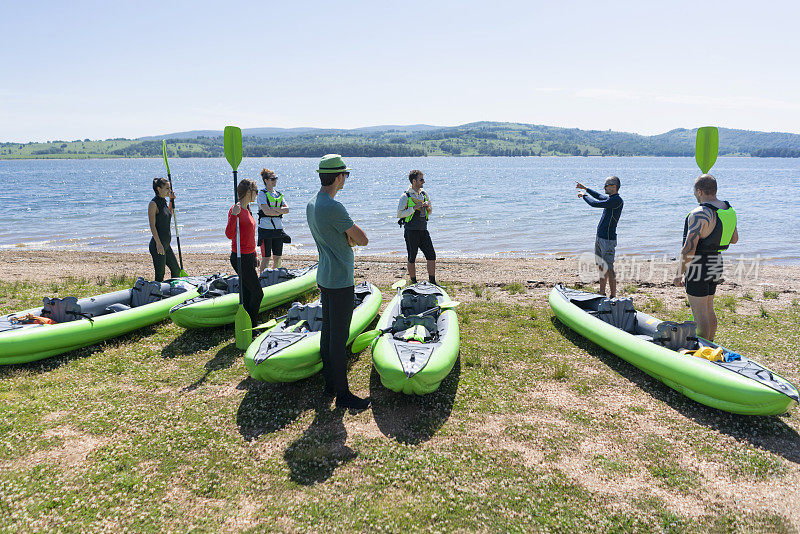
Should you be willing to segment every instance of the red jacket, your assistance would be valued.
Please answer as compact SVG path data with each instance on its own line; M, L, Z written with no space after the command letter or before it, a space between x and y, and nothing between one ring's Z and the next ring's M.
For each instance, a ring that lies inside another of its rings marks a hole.
M241 239L241 254L248 254L255 253L256 249L256 240L255 236L256 228L256 223L254 218L248 209L242 209L239 214L239 231ZM236 223L237 217L232 214L232 207L228 214L228 222L225 230L225 234L232 242L231 250L235 253L237 245L236 242Z

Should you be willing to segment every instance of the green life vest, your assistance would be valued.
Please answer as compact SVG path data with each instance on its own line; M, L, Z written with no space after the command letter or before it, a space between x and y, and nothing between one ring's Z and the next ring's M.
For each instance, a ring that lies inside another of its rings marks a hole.
M714 211L720 224L715 225L714 229L706 238L702 238L698 243L697 247L696 254L707 254L727 250L737 225L737 218L735 210L729 203L725 202L728 207L725 209L721 209L709 203L703 203L701 206L707 207ZM684 228L684 236L683 241L685 242L688 231L688 219L691 214L691 212L686 216Z
M267 203L271 207L280 207L283 202L284 196L281 192L277 198L273 197L268 190L263 189ZM260 207L258 214L260 220L265 217L278 217L282 219L283 215L274 216L266 215Z
M416 206L416 202L406 191L407 200L407 204L406 209ZM411 221L415 213L413 212L408 216L403 219L407 223ZM426 220L429 218L428 209L424 209L424 216ZM423 192L423 196L425 201L429 200L427 194Z

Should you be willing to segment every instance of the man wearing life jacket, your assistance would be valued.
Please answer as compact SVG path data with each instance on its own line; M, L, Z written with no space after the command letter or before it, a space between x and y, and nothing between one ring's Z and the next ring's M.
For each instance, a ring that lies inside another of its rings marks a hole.
M698 335L712 342L717 329L717 318L715 314L713 302L717 285L722 278L723 263L721 252L738 241L737 219L735 211L727 201L717 200L717 183L714 177L708 174L703 174L694 181L694 195L700 205L689 213L684 224L683 245L678 276L673 280L676 286L685 286L689 302L697 328Z
M409 174L410 187L400 198L397 211L398 223L403 226L408 258L407 268L412 283L417 283L415 263L418 251L421 249L427 261L427 270L430 282L436 285L435 272L435 266L436 254L427 227L428 218L432 212L432 206L428 194L422 189L425 182L422 171L413 169Z

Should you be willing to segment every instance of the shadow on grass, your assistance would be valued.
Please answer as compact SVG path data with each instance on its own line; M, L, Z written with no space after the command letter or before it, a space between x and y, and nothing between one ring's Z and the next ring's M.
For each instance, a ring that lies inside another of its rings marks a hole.
M205 351L217 345L223 341L233 339L234 333L232 326L223 326L225 327L198 329L186 329L161 350L161 357L167 359L192 354L199 351Z
M317 402L315 408L315 418L304 434L286 448L284 458L290 470L290 477L292 481L302 485L311 485L325 481L330 478L337 467L356 458L357 453L345 445L347 434L343 421L344 409L331 409L329 403L323 402Z
M370 394L373 400L372 410L375 422L383 434L405 444L417 444L429 440L442 426L450 416L458 387L461 368L459 355L452 370L442 382L439 388L432 393L422 396L407 395L389 390L381 384L380 376L373 366L370 379Z
M555 329L576 346L597 358L618 374L626 378L656 399L669 405L686 417L697 423L778 455L794 463L800 464L800 435L777 416L751 416L734 414L703 405L675 391L621 358L609 352L578 334L564 325L555 317L550 317Z
M135 342L152 335L158 330L159 322L116 337L102 341L98 343L33 362L0 366L0 380L13 377L22 373L37 374L45 373L56 369L72 361L87 358L97 353L101 353L110 348L115 348L122 344Z
M182 394L198 389L212 372L230 367L236 359L242 356L242 351L236 347L235 342L232 342L219 350L211 360L207 361L204 365L205 372L200 378L193 383L181 389Z
M283 428L295 421L303 411L316 407L321 401L321 394L323 387L321 375L317 374L307 379L289 383L273 383L261 382L248 377L238 385L237 389L247 391L237 411L236 420L239 432L247 442Z

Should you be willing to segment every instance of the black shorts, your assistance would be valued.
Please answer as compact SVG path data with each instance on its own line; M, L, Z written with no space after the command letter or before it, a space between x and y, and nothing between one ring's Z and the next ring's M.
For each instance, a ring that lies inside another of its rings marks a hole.
M415 262L418 250L422 250L426 260L431 261L436 259L436 256L428 230L408 230L406 229L404 233L406 244L409 264Z
M271 255L282 256L283 244L283 231L279 229L266 229L259 227L258 230L258 239L257 244L261 249L261 253L262 257L270 257Z
M695 297L703 297L715 295L717 285L721 282L722 278L723 263L721 254L714 256L698 256L687 268L685 275L685 287L687 295Z

